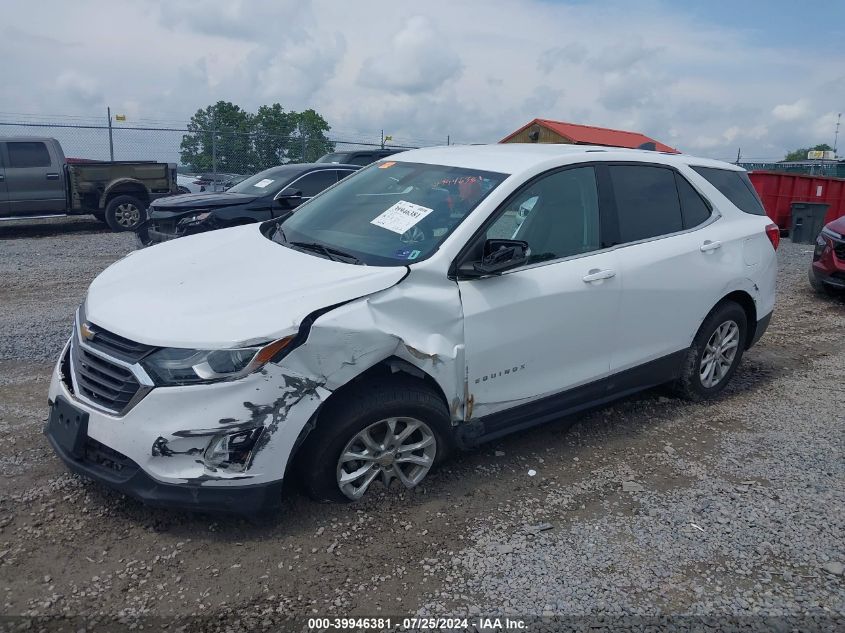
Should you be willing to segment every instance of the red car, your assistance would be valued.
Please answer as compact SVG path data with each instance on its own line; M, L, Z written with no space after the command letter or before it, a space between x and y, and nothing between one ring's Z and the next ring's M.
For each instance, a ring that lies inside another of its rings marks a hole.
M845 291L845 215L829 223L823 228L816 241L812 264L809 274L809 280L814 289L820 291L831 292L836 290Z

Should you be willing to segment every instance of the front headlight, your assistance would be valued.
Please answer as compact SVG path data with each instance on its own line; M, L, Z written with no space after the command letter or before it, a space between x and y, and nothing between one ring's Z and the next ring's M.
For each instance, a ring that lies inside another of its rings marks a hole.
M163 348L149 355L141 363L156 385L167 386L195 384L237 379L257 371L289 346L295 337L291 336L260 346L220 350L200 350L180 348Z
M179 220L179 225L193 225L198 224L203 222L211 215L211 211L203 211Z

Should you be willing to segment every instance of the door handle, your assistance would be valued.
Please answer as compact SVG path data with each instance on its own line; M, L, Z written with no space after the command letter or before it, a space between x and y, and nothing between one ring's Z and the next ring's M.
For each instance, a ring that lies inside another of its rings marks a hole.
M713 241L707 240L700 246L700 251L705 253L719 249L723 244L719 241Z
M59 174L57 173L50 173L46 174L46 179L49 180L58 180L59 178Z
M592 269L582 278L585 283L590 283L595 281L599 281L612 278L616 275L615 271L611 270L606 270Z

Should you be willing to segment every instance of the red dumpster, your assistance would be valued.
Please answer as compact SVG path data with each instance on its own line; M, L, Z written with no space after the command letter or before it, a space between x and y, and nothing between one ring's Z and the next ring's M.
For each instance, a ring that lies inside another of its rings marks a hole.
M767 214L779 227L782 231L789 231L791 226L791 203L796 202L827 203L830 207L825 219L825 223L845 215L845 179L777 171L751 171L749 177L760 197Z

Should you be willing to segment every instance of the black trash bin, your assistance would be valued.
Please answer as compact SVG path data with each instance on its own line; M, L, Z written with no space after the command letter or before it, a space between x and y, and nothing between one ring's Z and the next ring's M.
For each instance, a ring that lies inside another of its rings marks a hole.
M827 214L830 205L826 203L793 202L791 205L791 226L790 237L792 242L808 244L814 243L816 238L824 226L824 219Z

